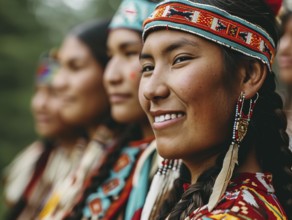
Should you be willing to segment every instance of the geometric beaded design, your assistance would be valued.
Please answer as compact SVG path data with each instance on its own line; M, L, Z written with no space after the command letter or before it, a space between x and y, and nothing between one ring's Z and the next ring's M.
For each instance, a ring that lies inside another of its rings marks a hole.
M265 30L258 26L236 16L234 16L223 10L210 5L196 3L185 0L168 0L157 5L155 10L144 22L143 40L149 30L156 28L166 28L175 29L191 33L213 41L249 56L259 59L271 69L271 65L275 56L275 45L273 40Z
M245 96L244 92L241 92L241 94L238 100L236 105L235 116L235 121L233 126L232 143L232 144L236 144L235 143L239 145L241 143L247 132L248 126L253 115L254 108L257 101L259 97L259 93L256 93L256 97L250 99L248 104L249 104L248 108L247 113L244 113L244 110L243 110L245 102Z

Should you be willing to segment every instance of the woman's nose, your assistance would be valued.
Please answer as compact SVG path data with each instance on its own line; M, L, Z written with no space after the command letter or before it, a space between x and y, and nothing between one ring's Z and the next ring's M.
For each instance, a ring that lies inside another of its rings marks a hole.
M54 76L52 80L52 86L56 93L61 92L65 88L68 81L68 77L66 77L66 70L65 70L62 68L60 68Z
M145 98L145 99L153 101L156 101L165 98L169 96L170 92L169 87L168 89L167 79L164 75L162 71L163 70L154 70L152 74L144 79L145 80L141 80L140 87Z
M104 79L105 83L113 85L120 83L122 81L122 77L121 70L122 65L120 65L120 62L118 58L114 57L113 56L109 62L108 62L104 75Z

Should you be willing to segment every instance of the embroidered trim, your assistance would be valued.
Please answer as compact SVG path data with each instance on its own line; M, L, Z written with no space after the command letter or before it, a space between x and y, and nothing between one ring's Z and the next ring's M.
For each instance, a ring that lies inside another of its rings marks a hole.
M83 216L86 218L94 217L95 218L104 218L107 212L110 208L114 201L118 199L120 200L119 196L123 191L125 187L129 184L128 179L135 165L136 158L139 154L141 152L142 148L125 147L123 150L119 158L111 171L110 177L106 180L104 184L100 187L93 193L88 196L87 200L87 204L83 210Z
M223 10L210 5L196 3L185 0L169 0L157 5L155 10L144 22L143 40L144 40L148 31L154 28L163 27L174 29L191 33L225 46L251 57L259 59L269 67L270 71L275 55L275 43L268 33L262 28L236 16L234 16Z

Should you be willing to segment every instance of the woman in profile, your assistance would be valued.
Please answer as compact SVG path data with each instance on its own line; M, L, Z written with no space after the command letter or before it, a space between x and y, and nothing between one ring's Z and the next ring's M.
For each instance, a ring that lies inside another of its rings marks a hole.
M64 219L79 200L83 193L83 190L90 180L92 176L101 165L115 140L115 136L121 127L111 118L109 101L102 81L105 67L108 61L106 49L107 29L108 29L109 19L96 19L82 23L71 29L64 39L57 54L57 60L60 67L53 79L52 84L56 95L60 100L62 108L60 114L64 121L71 126L84 130L87 138L87 143L79 147L79 154L74 158L79 162L65 178L59 180L52 188L50 193L44 202L36 219Z
M104 76L104 83L109 99L111 107L111 114L114 119L126 126L125 130L118 135L118 142L114 145L112 150L105 160L104 164L100 168L85 191L81 200L75 207L68 219L73 219L77 220L82 219L119 219L132 220L140 218L141 210L143 206L151 177L151 171L152 163L155 163L155 146L151 144L153 140L153 133L146 116L139 103L138 96L138 88L141 75L141 67L139 63L139 56L142 46L142 24L145 18L149 15L151 10L156 6L154 2L146 0L123 0L118 10L111 21L109 28L109 34L107 42L108 54L110 58L109 63L107 64Z
M43 54L40 59L38 68L35 77L35 90L31 102L31 106L35 124L35 129L40 138L21 152L5 170L4 179L4 195L9 208L7 219L35 219L44 200L49 194L53 186L61 179L65 178L71 171L77 162L73 157L76 157L80 150L80 146L84 145L86 141L81 129L69 125L60 117L61 105L59 99L54 95L54 91L52 87L52 79L58 70L58 65L55 59L53 49L51 52Z
M140 57L142 72L139 93L140 102L153 128L157 143L158 154L169 160L182 159L180 176L171 191L164 195L164 201L160 203L157 191L163 188L164 182L148 193L148 197L152 197L152 207L144 206L153 210L144 219L188 220L193 219L292 219L291 207L292 155L288 148L288 137L286 131L286 122L281 98L275 91L275 83L272 68L278 41L278 28L275 17L281 3L272 5L261 0L240 1L210 0L168 0L159 4L149 18L145 21L143 34L144 44ZM169 168L166 162L160 176Z

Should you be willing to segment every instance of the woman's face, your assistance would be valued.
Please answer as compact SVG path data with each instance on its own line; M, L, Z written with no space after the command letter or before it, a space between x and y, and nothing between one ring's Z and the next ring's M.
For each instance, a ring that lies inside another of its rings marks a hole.
M141 35L134 31L123 29L117 29L110 32L107 45L109 54L111 58L105 70L104 82L111 104L111 112L114 119L120 122L125 123L135 122L145 120L146 116L139 103L138 96L138 89L141 76L141 67L139 61L139 57L142 47Z
M166 158L181 158L187 160L192 160L198 156L207 155L215 151L229 138L231 138L233 114L236 101L241 91L235 91L235 83L231 76L224 72L224 63L222 49L217 45L208 41L190 34L177 31L162 30L150 34L146 40L142 50L140 61L142 65L142 76L140 84L139 95L140 102L149 119L156 137L158 150L160 155Z
M35 122L35 127L36 131L40 136L48 138L53 138L58 136L66 130L67 126L63 122L59 114L60 112L60 103L53 94L51 86L44 84L39 84L36 86L36 90L32 98L31 102L31 106Z
M70 36L65 39L58 54L58 60L60 64L60 68L53 80L53 85L56 90L56 92L62 99L63 106L61 112L62 116L66 122L75 125L90 126L100 119L107 110L109 106L108 99L102 82L103 72L103 68L94 58L90 50L84 43L74 36Z
M291 16L288 21L284 29L284 33L280 40L278 51L278 58L279 70L279 75L281 79L285 84L292 85L292 16Z

